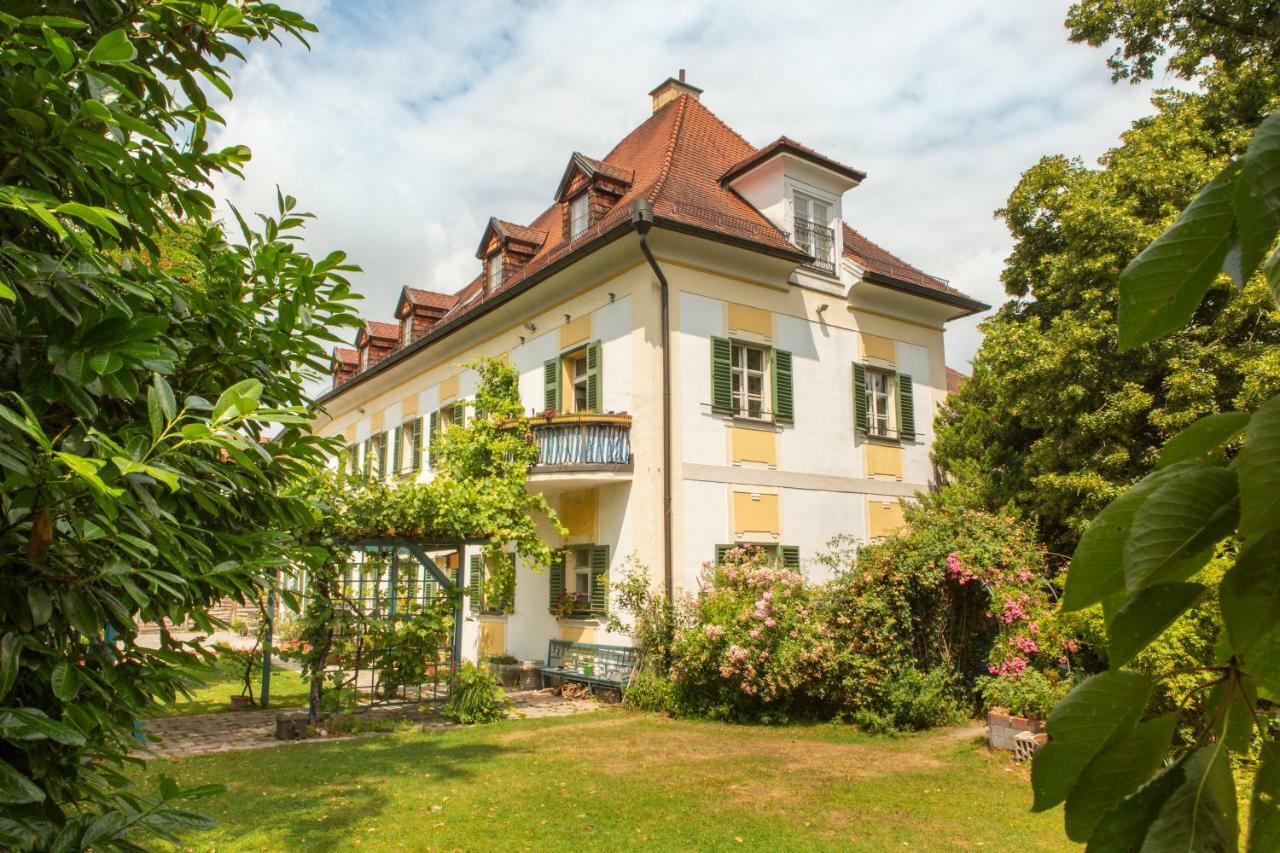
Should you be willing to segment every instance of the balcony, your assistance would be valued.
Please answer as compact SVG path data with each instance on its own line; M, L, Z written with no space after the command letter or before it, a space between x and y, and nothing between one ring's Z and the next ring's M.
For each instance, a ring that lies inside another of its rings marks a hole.
M815 222L797 217L794 221L794 231L793 240L797 246L814 256L815 260L811 262L809 266L827 275L834 276L836 272L834 253L835 240L833 229Z
M538 459L530 473L537 479L545 475L588 475L588 479L614 479L606 475L631 474L633 467L630 440L631 416L624 414L573 413L534 417L530 423L538 449Z

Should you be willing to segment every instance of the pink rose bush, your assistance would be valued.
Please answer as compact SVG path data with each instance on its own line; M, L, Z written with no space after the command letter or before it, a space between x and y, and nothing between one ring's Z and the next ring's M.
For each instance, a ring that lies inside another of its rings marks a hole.
M761 548L730 549L722 566L704 566L702 595L688 603L683 622L688 626L676 632L672 672L683 706L703 716L729 720L780 721L789 718L814 686L824 683L824 670L834 659L834 649L817 624L810 601L811 591L799 572L774 565Z

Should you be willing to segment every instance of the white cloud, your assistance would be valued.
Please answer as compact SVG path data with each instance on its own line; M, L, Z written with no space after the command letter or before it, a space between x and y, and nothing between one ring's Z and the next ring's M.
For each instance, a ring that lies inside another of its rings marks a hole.
M1002 0L964 7L941 0L897 4L857 3L690 2L666 4L312 2L296 2L322 28L308 52L297 46L254 46L246 66L233 69L237 98L221 109L228 122L218 142L248 144L255 154L244 181L221 181L216 194L245 210L270 210L277 183L319 218L308 230L308 246L317 253L343 247L365 271L356 284L368 297L361 310L373 318L388 316L402 284L453 292L479 272L474 250L489 215L526 222L546 207L571 150L601 156L649 113L648 90L683 66L711 109L756 145L786 134L870 174L846 199L846 218L876 242L992 305L1004 299L998 276L1011 239L994 216L1023 170L1047 153L1063 153L1092 160L1112 144L1132 119L1149 111L1150 88L1111 85L1102 52L1066 42L1063 5ZM978 345L977 321L963 321L948 333L948 361L963 367Z

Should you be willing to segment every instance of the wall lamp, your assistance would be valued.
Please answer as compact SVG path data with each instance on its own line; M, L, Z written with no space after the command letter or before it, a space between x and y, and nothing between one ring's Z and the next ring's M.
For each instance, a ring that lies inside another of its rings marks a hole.
M531 332L536 332L536 326L534 323L530 322L525 324L526 329Z

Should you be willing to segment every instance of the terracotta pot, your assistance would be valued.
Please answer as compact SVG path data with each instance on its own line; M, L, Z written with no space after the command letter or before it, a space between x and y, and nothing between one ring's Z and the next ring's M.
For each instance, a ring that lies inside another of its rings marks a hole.
M230 709L233 711L241 711L249 709L253 703L248 695L236 695L230 697Z

